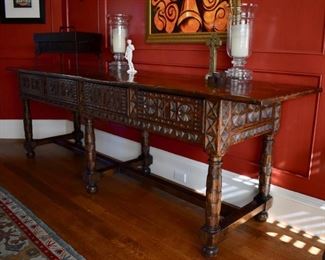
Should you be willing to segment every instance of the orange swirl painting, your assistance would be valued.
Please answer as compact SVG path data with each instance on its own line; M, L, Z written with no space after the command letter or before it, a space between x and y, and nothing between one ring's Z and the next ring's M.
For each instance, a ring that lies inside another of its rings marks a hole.
M187 42L198 42L206 40L211 33L216 33L225 34L227 27L227 22L229 10L228 7L235 4L230 0L149 0L149 17L148 40L150 42ZM233 2L238 3L238 0Z

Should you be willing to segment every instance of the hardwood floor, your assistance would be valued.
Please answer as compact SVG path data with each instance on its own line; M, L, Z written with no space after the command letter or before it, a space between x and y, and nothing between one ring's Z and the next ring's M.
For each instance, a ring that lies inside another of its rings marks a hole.
M103 177L99 185L99 193L95 195L89 195L85 191L81 176L84 168L83 157L55 144L46 145L36 148L36 159L27 159L21 141L0 140L0 185L9 191L28 207L60 236L74 247L77 251L88 259L186 259L203 259L200 254L201 243L198 231L203 223L204 217L203 209L122 174L110 172ZM220 245L220 249L217 259L295 259L322 259L322 255L325 245L316 238L309 238L301 232L297 234L293 232L288 228L281 228L275 223L267 223L261 224L252 220L230 232L227 237Z

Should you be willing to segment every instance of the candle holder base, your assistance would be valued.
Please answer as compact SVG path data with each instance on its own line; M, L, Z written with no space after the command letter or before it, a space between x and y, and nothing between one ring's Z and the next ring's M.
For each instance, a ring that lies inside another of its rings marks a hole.
M249 70L242 67L233 67L225 71L227 79L228 78L242 80L252 80L253 78L252 73L253 72Z
M109 69L112 70L128 70L128 64L125 60L124 55L124 53L113 53L114 61L110 62L109 65Z
M113 61L109 63L109 69L114 71L121 70L125 71L128 70L128 63L124 61Z
M232 61L233 67L225 71L227 79L228 78L242 80L252 80L253 76L251 71L245 68L246 61L246 57L233 57L233 59Z

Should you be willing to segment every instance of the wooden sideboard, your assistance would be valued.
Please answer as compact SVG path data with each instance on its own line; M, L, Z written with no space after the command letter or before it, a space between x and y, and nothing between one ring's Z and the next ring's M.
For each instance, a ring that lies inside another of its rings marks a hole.
M140 72L134 76L121 73L110 74L81 68L77 72L43 68L18 69L21 96L24 107L25 146L28 157L35 157L34 148L39 145L63 138L74 138L76 145L81 145L83 134L80 128L80 117L85 121L85 149L87 161L87 168L84 176L87 190L92 193L97 191L98 174L95 169L96 163L96 155L93 119L106 120L137 128L142 130L142 153L140 157L144 175L150 176L150 166L152 159L149 149L149 133L154 133L192 143L201 145L209 156L209 165L206 186L205 223L202 229L204 236L203 254L207 256L215 256L218 249L217 245L226 230L242 223L255 216L258 221L266 221L268 216L267 211L271 206L272 200L270 193L272 154L272 146L274 137L280 126L281 105L283 101L318 92L317 88L254 81L247 83L219 80L211 86L207 86L204 78L191 75L178 75L148 72ZM221 209L224 207L221 200L222 184L222 159L230 146L248 139L264 135L264 146L261 157L258 194L251 203L241 208L235 208L231 214L221 217ZM43 102L68 109L74 113L74 133L37 140L33 139L30 100Z

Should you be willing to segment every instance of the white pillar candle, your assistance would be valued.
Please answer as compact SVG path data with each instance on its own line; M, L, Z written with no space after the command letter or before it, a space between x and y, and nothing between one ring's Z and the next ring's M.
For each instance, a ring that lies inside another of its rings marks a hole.
M249 54L249 29L249 24L237 24L231 26L231 53L232 57L247 57Z
M125 53L126 47L126 43L127 31L125 28L117 27L112 30L112 48L113 53Z

